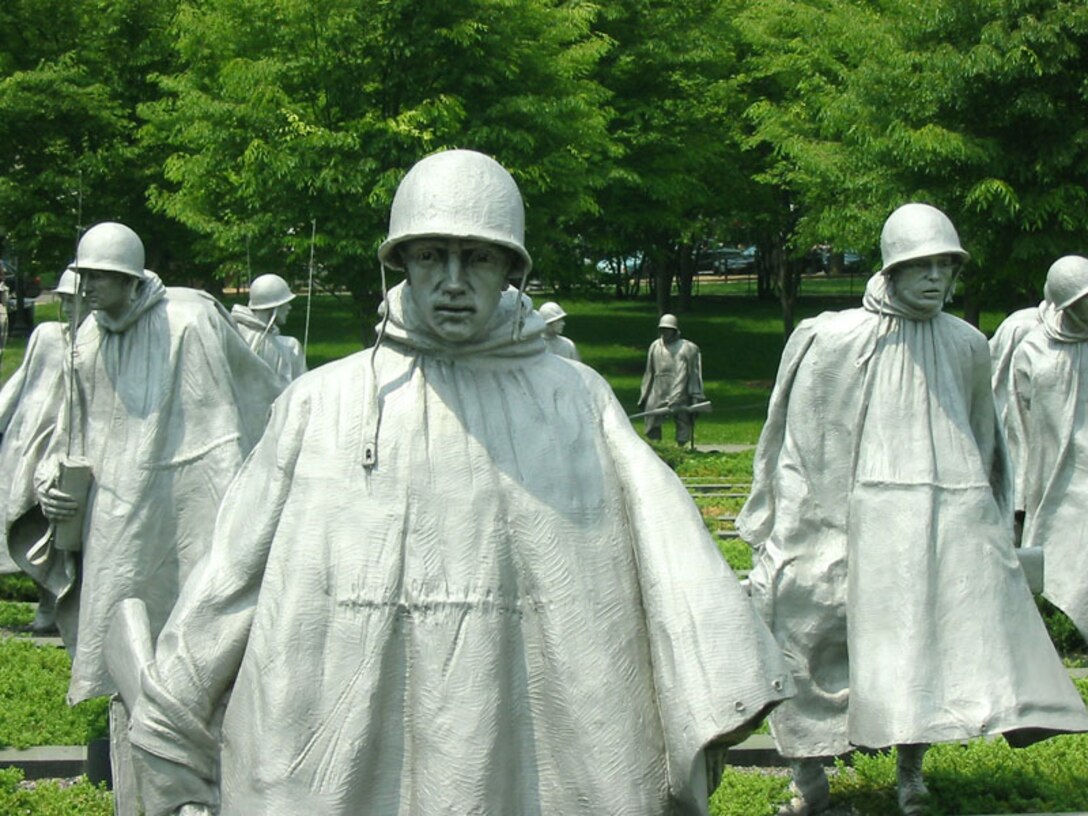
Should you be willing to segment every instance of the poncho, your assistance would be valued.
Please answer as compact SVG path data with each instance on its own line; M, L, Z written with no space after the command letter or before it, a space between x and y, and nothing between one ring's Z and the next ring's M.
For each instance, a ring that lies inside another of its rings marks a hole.
M71 422L73 453L90 459L94 480L87 507L79 568L71 554L54 552L40 569L25 564L25 555L34 541L16 525L11 530L11 550L20 566L58 596L57 623L74 660L68 697L71 704L117 690L103 663L102 647L114 605L123 598L138 597L146 602L154 635L162 627L189 572L208 547L218 503L244 458L260 436L278 386L269 368L249 350L216 300L196 290L165 287L154 273L148 273L128 311L115 321L99 310L79 328L75 351L75 412L70 414L65 399L50 447L36 477L39 489L52 481L58 459L66 450Z
M994 415L986 339L970 325L948 314L911 314L887 295L880 274L869 281L864 308L826 314L799 324L786 346L756 455L752 493L736 523L742 537L754 546L753 599L791 662L799 694L771 714L771 728L781 752L790 758L834 755L856 747L939 742L1003 733L1015 741L1050 731L1088 730L1088 714L1050 642L1012 547L1009 473Z
M237 303L231 310L231 317L248 346L270 366L286 384L307 371L306 364L302 349L297 339L282 335L275 323L269 326L266 322L259 319L249 307Z
M1024 523L1023 547L1045 547L1044 596L1067 614L1084 637L1088 639L1088 538L1085 515L1088 504L1088 479L1083 464L1088 454L1088 418L1084 407L1088 396L1088 328L1077 325L1065 311L1044 307L1042 327L1026 336L1013 356L1010 440L1024 453L1017 471L1019 495L1023 497Z
M580 356L573 341L561 335L545 335L544 339L546 347L549 352L558 356L577 361L580 361Z
M19 512L37 502L33 478L35 469L49 441L65 394L64 371L67 364L67 326L59 321L40 324L30 336L22 363L0 390L0 488L3 492L0 506L0 573L16 572L20 569L8 554L7 539L9 507L14 506ZM44 518L40 530L45 531Z
M210 554L186 587L159 644L131 730L133 744L213 778L215 743L206 724L233 682L222 730L222 814L249 814L477 814L487 816L706 814L704 745L718 735L731 735L790 691L788 673L766 628L757 619L678 479L636 435L606 383L588 367L545 353L539 317L529 319L520 342L512 339L518 296L508 289L483 337L455 347L427 332L402 285L388 293L388 324L381 344L298 379L277 402L268 429L225 498ZM364 469L364 444L371 382L379 412L376 465Z
M991 381L999 425L1006 433L1009 455L1014 471L1019 469L1022 456L1018 446L1018 438L1008 433L1008 407L1013 400L1011 368L1013 355L1022 339L1032 330L1040 326L1042 312L1046 305L1045 300L1036 307L1019 310L1011 314L1000 324L989 342L992 372ZM1015 498L1015 509L1023 510L1023 496L1017 491Z

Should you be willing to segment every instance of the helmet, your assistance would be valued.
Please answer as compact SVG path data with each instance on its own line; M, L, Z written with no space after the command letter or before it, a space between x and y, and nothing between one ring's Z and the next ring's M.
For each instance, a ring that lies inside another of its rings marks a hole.
M450 150L426 157L413 166L401 182L395 194L390 213L389 235L378 251L380 261L389 268L402 269L403 265L395 249L401 242L426 237L458 237L491 242L512 250L520 261L516 266L519 272L528 273L533 261L524 246L524 204L515 181L499 163L484 154L468 150Z
M79 285L79 276L73 265L69 265L63 272L54 291L56 294L69 295L76 295Z
M249 307L254 310L272 309L287 303L296 297L291 291L285 280L276 274L264 274L253 280L250 286L249 301Z
M661 316L658 324L658 328L666 328L679 331L679 327L677 319L673 314L665 314Z
M1060 258L1052 264L1048 272L1044 290L1045 299L1059 310L1065 309L1088 293L1088 258L1075 255L1070 255Z
M538 311L543 318L546 324L553 323L566 317L567 313L555 302L547 302L542 304Z
M886 220L881 235L882 273L888 273L893 267L908 261L938 255L949 254L957 256L961 263L969 259L969 255L961 246L958 235L952 223L944 213L930 205L918 203L908 203L895 210Z
M138 235L130 228L122 224L114 222L103 222L90 228L80 240L77 249L75 267L80 270L89 269L118 272L141 279L145 278L144 264L145 260L144 246Z

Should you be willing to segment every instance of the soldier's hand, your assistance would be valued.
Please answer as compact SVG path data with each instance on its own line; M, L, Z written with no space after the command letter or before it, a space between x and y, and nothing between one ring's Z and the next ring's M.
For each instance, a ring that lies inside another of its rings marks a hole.
M55 486L51 486L38 493L39 503L45 516L51 521L63 521L74 517L79 508L79 503L74 497Z

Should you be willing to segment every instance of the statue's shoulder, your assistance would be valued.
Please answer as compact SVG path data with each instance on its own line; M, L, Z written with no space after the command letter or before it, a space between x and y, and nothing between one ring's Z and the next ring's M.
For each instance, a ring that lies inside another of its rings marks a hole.
M192 321L207 320L217 321L224 320L233 325L228 311L216 298L204 291L185 287L166 287L165 295L158 305L166 309L172 320L183 319Z
M34 329L28 342L28 346L32 344L43 350L64 347L66 343L65 339L67 324L59 321L42 322Z
M791 334L789 341L817 339L833 343L837 341L871 329L874 323L878 321L878 316L861 307L835 311L826 311L814 317L803 320L799 323Z

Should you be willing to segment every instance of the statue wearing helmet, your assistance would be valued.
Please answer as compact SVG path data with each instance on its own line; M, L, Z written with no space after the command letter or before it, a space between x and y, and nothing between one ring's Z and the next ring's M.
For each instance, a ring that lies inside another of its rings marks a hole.
M544 302L538 311L545 324L544 337L547 350L555 355L580 362L580 356L574 343L563 335L567 314L556 302Z
M653 341L649 349L640 391L639 406L648 412L644 419L646 437L660 441L662 433L661 428L670 414L673 418L676 426L676 443L682 446L693 441L695 414L687 408L705 400L701 368L701 352L697 345L681 337L677 318L671 314L663 314L658 323L659 337Z
M65 392L63 373L69 351L71 321L82 322L85 313L76 314L74 302L78 288L78 277L70 266L64 270L54 291L61 303L62 322L46 322L38 325L29 338L22 362L0 391L0 483L6 486L11 502L0 502L0 573L18 572L20 568L10 557L7 544L9 507L15 508L15 518L37 504L34 473L55 426ZM39 604L29 631L38 635L56 633L55 595L39 583Z
M236 304L231 311L231 316L242 336L251 349L267 363L286 384L306 372L306 364L302 348L298 341L281 333L291 309L291 302L295 297L284 278L274 274L263 274L251 282L248 305Z
M787 670L678 481L634 432L606 382L592 370L546 352L542 319L507 279L528 269L520 193L506 169L482 154L457 149L424 158L407 173L394 199L382 261L408 277L386 293L382 328L373 347L309 373L286 391L219 515L211 556L185 592L145 672L131 734L142 755L159 761L144 778L149 814L169 813L184 802L219 806L223 813L393 814L469 814L706 813L704 746L723 733L727 743L790 690ZM223 721L221 770L207 726L226 689L232 688Z
M154 638L166 620L184 582L209 545L212 523L226 487L263 430L268 408L280 388L271 371L245 345L222 306L207 294L184 288L166 288L156 274L144 268L144 246L135 232L122 224L108 222L91 227L78 243L75 264L92 317L81 325L75 339L68 395L61 401L56 428L36 472L37 498L45 517L55 525L85 513L78 549L35 548L43 537L38 513L9 517L9 547L20 566L57 595L57 624L73 658L68 698L71 703L118 692L105 663L105 637L119 600L135 594L147 602ZM57 482L65 463L78 459L85 461L94 477L86 497L70 493Z
M1016 508L1022 515L1024 548L1042 548L1045 558L1043 595L1072 619L1082 637L1088 640L1088 542L1081 533L1088 491L1088 480L1079 464L1088 453L1088 422L1082 407L1088 399L1088 258L1072 254L1056 260L1048 271L1044 302L1039 306L1040 324L1024 336L1012 354L1006 429L1016 471Z
M1023 578L1009 533L1012 498L1001 434L995 426L986 338L972 326L942 311L960 264L968 258L948 217L926 204L908 204L891 213L882 233L883 268L868 281L862 308L827 313L801 323L787 341L755 459L752 491L736 526L757 554L750 578L752 599L795 664L796 697L772 712L769 723L779 751L791 760L793 798L781 814L816 814L831 806L821 759L856 747L897 748L898 800L903 814L922 814L927 794L920 769L927 744L1003 734L1018 744L1051 732L1088 730L1088 713L1056 654Z

